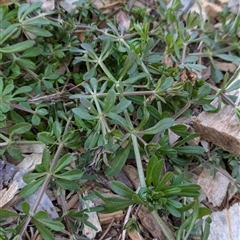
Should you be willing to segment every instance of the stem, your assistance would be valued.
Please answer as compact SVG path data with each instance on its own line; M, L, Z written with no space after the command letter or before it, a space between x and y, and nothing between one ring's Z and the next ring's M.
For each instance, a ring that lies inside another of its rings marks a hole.
M51 172L54 167L59 159L62 151L64 147L64 143L62 141L59 145L57 150L52 161L52 163L50 169L50 173L48 173L46 178L42 186L41 187L36 200L33 206L30 211L31 215L28 215L28 216L25 223L21 229L19 233L20 236L22 236L31 220L32 215L35 213L39 204L40 203L44 193L45 193L48 185L52 177L52 176ZM71 120L71 118L69 118L66 124L65 130L64 133L65 134L69 127Z
M152 212L151 213L157 222L159 226L160 226L162 231L168 240L175 240L175 238L172 234L170 229L169 228L165 223L159 216L156 210L155 210Z
M183 46L183 50L182 55L181 64L184 65L186 56L187 44L184 44Z
M137 140L137 138L132 132L131 136L134 150L137 166L138 173L141 187L146 187L145 177L144 173L141 159L140 155L139 148Z

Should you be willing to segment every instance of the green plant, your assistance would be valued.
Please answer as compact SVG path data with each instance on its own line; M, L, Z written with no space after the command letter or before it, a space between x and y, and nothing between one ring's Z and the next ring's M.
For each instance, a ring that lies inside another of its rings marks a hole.
M73 12L67 14L60 9L50 12L42 13L40 9L41 4L16 4L12 6L0 5L1 36L0 63L0 137L1 155L8 153L15 158L21 159L21 153L16 147L17 143L32 144L40 141L46 145L42 158L42 163L36 166L34 172L25 174L23 178L26 184L21 191L21 196L25 198L40 189L34 206L29 206L25 201L22 205L22 212L17 214L7 210L1 210L1 219L13 216L22 220L16 229L0 229L3 238L10 234L12 239L21 239L31 220L44 239L54 239L54 231L62 231L65 227L73 239L77 239L76 228L73 223L76 220L94 228L87 219L86 213L90 211L111 212L136 204L146 206L156 219L168 239L187 239L204 215L208 215L211 211L200 206L198 199L200 188L187 175L189 165L200 162L205 157L204 149L200 146L189 145L189 141L195 138L199 134L189 132L185 124L176 124L175 120L180 116L190 116L192 105L203 106L204 110L215 112L219 110L222 99L234 106L238 115L238 109L233 98L226 93L237 88L240 81L230 84L235 80L239 70L233 76L223 75L214 65L215 58L231 61L239 60L239 42L234 35L238 29L239 17L227 23L227 12L221 15L223 23L221 29L215 33L194 13L188 13L185 22L176 13L181 5L179 0L168 10L162 2L157 10L162 21L151 29L149 22L153 17L146 15L146 10L132 9L130 30L126 33L124 27L117 28L115 22L86 1L77 1L78 15ZM91 173L103 171L106 177L114 176L121 171L126 162L130 158L135 159L140 182L139 188L136 192L117 180L110 183L111 188L119 197L107 198L100 191L92 194L105 200L106 206L75 211L62 209L59 219L49 220L47 212L35 212L44 192L51 186L59 195L63 189L80 193L82 184L90 179L97 180ZM201 58L210 64L214 83L210 84L196 74L206 67L198 63ZM168 226L161 218L159 214L181 218L179 226ZM99 21L86 26L92 14L98 14ZM180 138L172 144L169 143L169 132L176 134ZM219 105L215 109L210 103L215 97L219 97ZM167 56L174 62L170 68L163 60ZM78 32L85 35L85 42L81 43L77 37ZM100 29L97 25L106 21L106 30ZM203 52L193 52L201 42ZM205 240L210 230L206 227L202 235ZM130 222L126 227L138 228L134 222ZM195 76L181 77L185 71ZM143 165L143 157L147 160L146 169ZM171 166L171 171L166 171L165 165ZM54 14L58 14L60 21L56 19ZM210 227L208 218L205 225ZM239 162L232 161L235 167Z

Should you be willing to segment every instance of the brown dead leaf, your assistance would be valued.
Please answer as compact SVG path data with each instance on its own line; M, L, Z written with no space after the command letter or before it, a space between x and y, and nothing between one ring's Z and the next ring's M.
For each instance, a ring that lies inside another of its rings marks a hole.
M101 224L110 224L113 218L116 220L114 221L119 221L123 220L124 216L124 214L122 210L119 210L119 211L111 213L106 214L98 213L99 220Z
M218 70L219 69L221 71L234 73L236 71L237 67L235 64L231 63L216 61L214 61L215 64Z
M118 12L116 16L117 18L117 22L120 27L120 25L124 26L125 30L128 30L130 26L131 21L130 20L128 16L125 11L121 10L119 11Z
M166 66L167 67L173 67L174 65L174 63L170 55L165 55L162 60L162 64L163 62Z
M144 239L140 234L140 233L135 230L135 231L132 232L130 231L127 232L128 236L132 239L130 240L144 240Z
M159 225L156 221L151 213L149 213L148 209L143 206L142 205L138 213L138 216L143 226L150 232L152 236L158 239L165 239L165 237L161 230L160 231Z
M10 0L1 0L0 3L0 5L10 5L14 3Z

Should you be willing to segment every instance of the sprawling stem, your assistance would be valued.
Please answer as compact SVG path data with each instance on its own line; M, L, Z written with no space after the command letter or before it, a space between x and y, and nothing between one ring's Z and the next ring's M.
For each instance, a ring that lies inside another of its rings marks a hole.
M146 187L146 185L144 173L141 159L140 155L139 148L137 140L137 136L136 138L135 134L131 134L132 141L135 155L137 166L138 173L141 187Z
M58 161L61 155L61 153L64 147L64 143L62 142L61 142L58 147L53 159L51 163L50 172L51 173L48 173L43 184L40 189L39 193L35 202L30 211L31 214L28 216L25 223L21 229L19 233L20 236L22 236L26 229L28 225L31 220L32 215L34 214L45 192L50 181L52 177L51 170L54 168ZM71 120L71 118L69 118L66 124L64 134L66 133L69 127Z
M157 222L161 228L162 231L168 240L175 240L174 236L172 235L171 231L167 225L165 223L159 216L157 212L157 211L154 210L152 213L152 214Z

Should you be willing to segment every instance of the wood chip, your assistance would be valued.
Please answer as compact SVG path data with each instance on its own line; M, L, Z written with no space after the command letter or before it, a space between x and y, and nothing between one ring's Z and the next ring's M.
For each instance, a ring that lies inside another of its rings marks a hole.
M150 232L152 236L158 239L165 239L165 237L161 230L160 229L158 224L152 215L146 208L142 206L139 211L138 214L138 216L143 226Z

